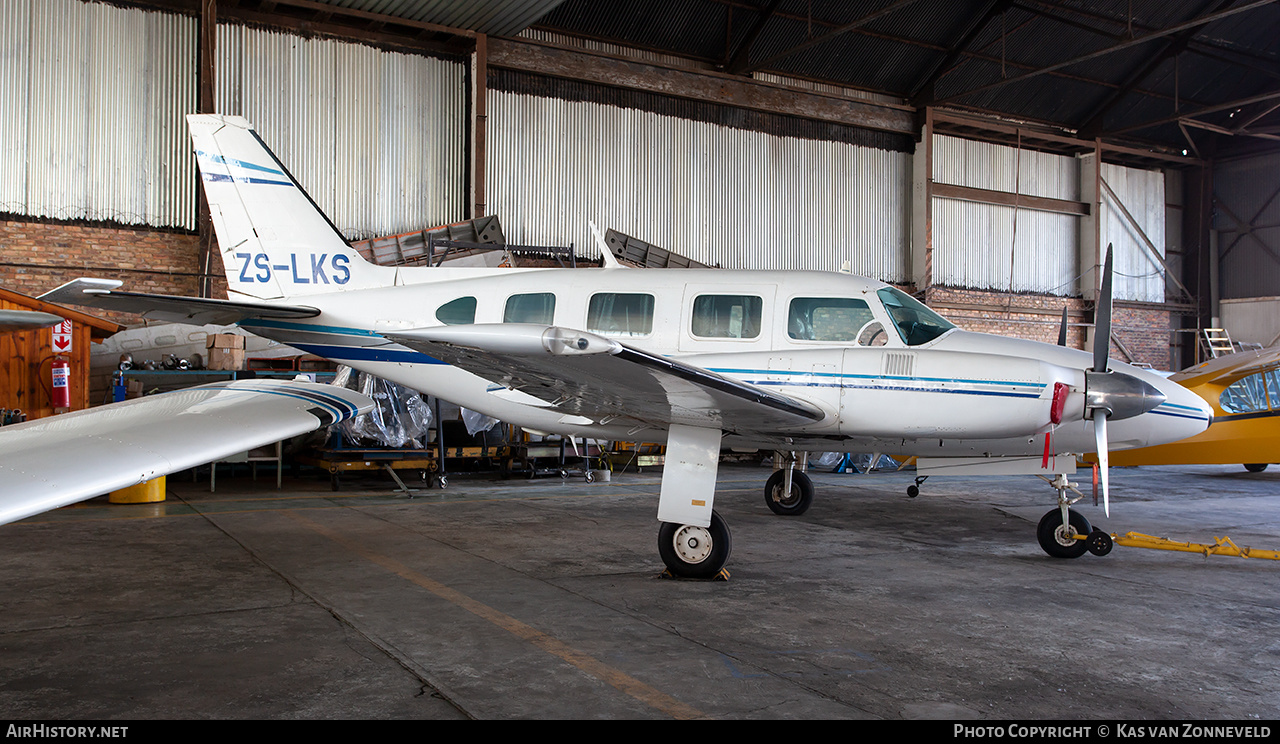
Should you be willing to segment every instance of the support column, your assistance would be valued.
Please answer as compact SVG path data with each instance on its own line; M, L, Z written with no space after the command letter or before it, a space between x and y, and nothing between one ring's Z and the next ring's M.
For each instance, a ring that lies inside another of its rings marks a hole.
M912 160L912 199L910 232L911 238L910 269L917 296L922 296L932 286L932 206L933 108L925 108L920 140Z
M1090 205L1089 213L1081 217L1079 224L1080 228L1079 251L1080 289L1083 300L1096 303L1099 295L1106 249L1101 245L1103 225L1101 169L1102 159L1101 140L1095 140L1094 153L1080 157L1080 184L1081 200ZM1094 335L1096 326L1086 328L1084 349L1094 349Z
M478 33L475 38L475 48L473 70L473 127L472 178L472 219L477 219L486 215L487 202L486 183L487 88L487 66L488 54L487 35Z
M201 0L197 69L198 101L197 113L216 113L216 95L215 74L216 64L217 0ZM202 180L198 180L198 204L197 227L199 235L199 253L198 257L200 276L197 291L199 297L207 298L212 296L212 278L214 246L216 242Z

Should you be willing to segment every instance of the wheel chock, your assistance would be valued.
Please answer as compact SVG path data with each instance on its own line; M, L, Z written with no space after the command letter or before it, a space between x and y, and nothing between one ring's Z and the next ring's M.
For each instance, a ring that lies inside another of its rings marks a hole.
M728 581L731 575L728 570L721 568L715 575L705 579L682 577L675 575L669 569L665 569L657 578L662 579L690 581Z

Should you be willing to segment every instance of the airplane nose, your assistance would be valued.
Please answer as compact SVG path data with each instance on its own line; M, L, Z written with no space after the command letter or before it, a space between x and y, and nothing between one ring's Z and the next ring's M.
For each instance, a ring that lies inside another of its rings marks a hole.
M1187 423L1196 422L1201 428L1194 433L1202 431L1212 424L1214 416L1212 406L1200 396L1175 382L1170 380L1165 380L1161 385L1162 390L1166 394L1169 410Z
M1086 410L1104 410L1111 419L1117 420L1139 415L1156 408L1167 401L1167 395L1158 388L1146 381L1132 375L1116 372L1100 372L1088 371L1086 375Z

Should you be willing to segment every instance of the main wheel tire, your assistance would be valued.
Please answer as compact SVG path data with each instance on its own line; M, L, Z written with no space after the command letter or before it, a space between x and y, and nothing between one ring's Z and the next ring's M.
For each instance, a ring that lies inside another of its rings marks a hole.
M1251 473L1259 473L1264 471L1268 468L1268 463L1250 463L1244 464L1244 468Z
M804 514L812 504L814 493L814 488L811 478L801 471L792 471L792 487L789 495L782 495L785 470L777 470L768 478L764 491L765 502L773 513L784 516L798 516Z
M1079 540L1067 535L1062 520L1060 510L1054 509L1044 515L1040 521L1037 530L1037 536L1041 547L1049 555L1056 558L1078 558L1088 551L1087 540ZM1075 511L1069 511L1069 522L1076 535L1087 536L1092 532L1092 528L1086 517Z
M731 543L730 532L724 520L713 509L709 528L663 522L660 528L658 539L659 553L665 565L673 575L683 578L705 579L714 577L723 567L731 554Z

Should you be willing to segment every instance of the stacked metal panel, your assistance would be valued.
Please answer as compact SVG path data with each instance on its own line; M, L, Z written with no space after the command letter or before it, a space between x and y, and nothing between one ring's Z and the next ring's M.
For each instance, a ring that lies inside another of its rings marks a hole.
M103 220L163 227L193 228L195 219L194 166L183 116L195 109L195 20L171 14L131 10L76 0L10 0L0 4L0 137L6 144L0 155L0 211L59 219Z
M728 268L837 270L846 264L854 273L900 282L907 276L910 155L848 144L771 135L613 106L490 90L488 102L488 212L501 215L511 243L562 244L567 240L595 256L589 223L618 230L705 264Z
M1032 292L1062 295L1079 294L1077 285L1079 242L1078 217L1026 208L934 197L932 209L933 280L935 284L995 291ZM933 181L1009 193L1072 200L1080 199L1078 164L1074 158L936 134L933 139Z
M464 219L466 210L467 94L465 65L428 57L382 51L364 45L290 35L240 26L219 26L217 100L218 111L246 117L271 149L349 239L394 234Z

